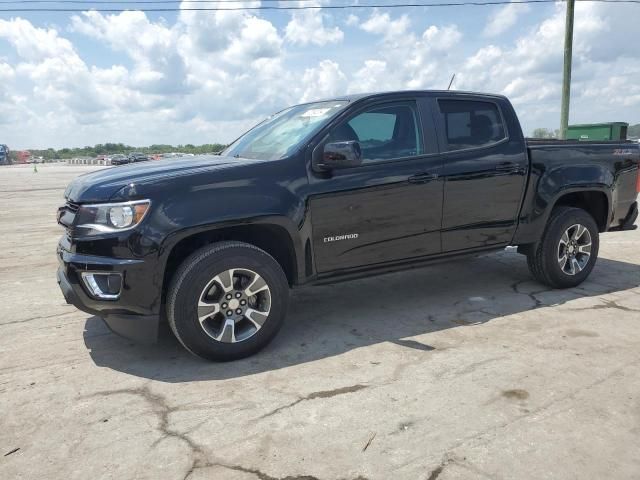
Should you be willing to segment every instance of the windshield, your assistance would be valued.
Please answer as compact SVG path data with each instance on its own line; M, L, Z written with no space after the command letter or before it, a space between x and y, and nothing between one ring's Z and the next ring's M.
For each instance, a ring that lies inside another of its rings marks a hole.
M222 156L233 156L253 159L276 160L287 156L293 153L303 141L315 133L331 118L341 110L349 102L345 101L326 101L294 106L273 115L265 120L243 135L222 152Z

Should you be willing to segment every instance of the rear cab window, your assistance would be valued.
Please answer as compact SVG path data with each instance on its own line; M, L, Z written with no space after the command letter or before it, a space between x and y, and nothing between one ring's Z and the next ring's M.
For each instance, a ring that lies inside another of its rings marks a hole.
M503 118L497 105L491 102L459 99L439 99L437 103L442 119L446 144L444 150L449 151L461 150L484 147L498 143L507 138L507 134Z

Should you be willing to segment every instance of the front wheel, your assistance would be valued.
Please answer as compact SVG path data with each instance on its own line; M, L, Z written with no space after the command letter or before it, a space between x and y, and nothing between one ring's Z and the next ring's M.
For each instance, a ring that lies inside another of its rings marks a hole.
M588 277L596 262L599 246L599 232L596 222L588 212L578 208L564 206L555 208L552 212L541 240L528 255L528 267L537 280L554 288L569 288L579 285Z
M208 360L225 361L242 358L254 354L269 343L282 325L287 309L289 290L287 279L280 265L266 252L252 245L239 242L221 242L203 248L186 259L174 276L167 297L167 316L170 326L178 340L192 353Z

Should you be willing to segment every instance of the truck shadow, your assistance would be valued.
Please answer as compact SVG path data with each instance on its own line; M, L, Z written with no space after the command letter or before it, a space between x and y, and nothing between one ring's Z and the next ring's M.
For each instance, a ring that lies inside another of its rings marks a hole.
M85 326L84 341L95 364L132 375L169 383L236 378L284 368L346 353L352 350L384 342L391 342L402 348L428 352L439 347L430 344L427 334L441 330L481 324L502 317L558 305L563 307L570 302L634 288L640 286L640 265L600 258L589 280L577 288L565 290L552 290L534 281L528 272L524 258L514 252L506 251L495 254L339 284L294 290L288 316L282 331L267 348L253 357L229 363L212 363L203 361L189 354L165 327L159 342L150 346L140 345L112 334L98 317L88 318ZM594 298L584 303L601 308L624 308L609 300ZM509 319L517 323L518 317Z

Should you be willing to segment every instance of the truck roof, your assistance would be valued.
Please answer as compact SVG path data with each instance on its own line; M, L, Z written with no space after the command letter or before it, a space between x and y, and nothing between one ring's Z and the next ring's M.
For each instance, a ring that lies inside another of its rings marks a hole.
M352 101L360 100L366 98L371 98L378 97L401 94L434 94L450 96L465 96L467 95L482 96L497 98L507 98L501 94L468 91L446 90L396 90L394 91L371 92L363 93L358 93L345 95L315 100L312 102L304 102L307 103L312 103L324 101L337 101L341 100Z

